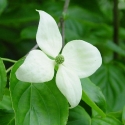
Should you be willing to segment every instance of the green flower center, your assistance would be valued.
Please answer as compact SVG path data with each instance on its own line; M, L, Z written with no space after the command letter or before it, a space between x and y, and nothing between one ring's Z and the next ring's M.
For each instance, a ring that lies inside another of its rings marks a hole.
M60 55L56 56L55 61L57 64L62 64L64 61L64 56L63 56L59 54Z

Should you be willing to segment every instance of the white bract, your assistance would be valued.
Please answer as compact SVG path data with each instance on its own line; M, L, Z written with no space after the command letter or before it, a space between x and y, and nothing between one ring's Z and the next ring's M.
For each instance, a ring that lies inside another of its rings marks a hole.
M102 62L102 59L100 53L97 48L89 43L86 42L81 40L74 40L67 43L63 49L61 55L58 54L60 53L62 46L62 38L57 25L55 21L50 15L43 11L38 11L40 15L40 19L37 33L36 37L37 43L41 49L42 50L33 50L29 53L24 62L17 70L16 73L17 78L22 81L25 82L37 83L41 83L49 81L54 77L54 68L58 63L58 70L56 76L56 82L57 86L62 93L66 98L70 104L72 108L76 106L77 106L81 99L82 93L82 89L81 85L80 78L84 78L89 76L93 74L100 66ZM54 58L53 60L49 58L50 57Z

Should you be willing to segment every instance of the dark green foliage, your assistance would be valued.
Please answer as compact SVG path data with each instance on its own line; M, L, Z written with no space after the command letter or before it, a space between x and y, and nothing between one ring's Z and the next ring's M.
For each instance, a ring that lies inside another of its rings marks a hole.
M6 74L6 70L3 62L1 58L0 59L0 101L1 101L3 97L4 91L6 85L7 79Z
M15 124L18 125L52 125L65 125L67 121L68 113L68 105L67 101L58 89L55 83L55 80L49 82L43 83L35 83L37 84L22 82L17 79L15 75L15 72L19 66L23 63L24 60L19 60L14 66L11 73L10 82L10 89L13 105L14 110L16 115L15 117L16 121Z
M65 41L66 43L72 40L81 39L89 42L94 45L100 50L103 60L103 64L97 72L90 77L90 80L87 78L81 80L83 89L83 93L82 100L86 105L90 107L92 114L88 113L86 108L82 104L74 109L69 110L69 117L67 125L97 125L100 123L99 125L125 125L125 7L125 3L123 0L119 0L119 41L117 45L113 40L113 0L70 0L70 4L66 15L65 16ZM45 11L52 15L58 23L62 14L64 4L64 0L4 0L0 0L0 57L5 57L18 60L27 54L36 43L36 35L39 19L38 12L35 11L36 9ZM6 83L6 74L4 64L0 58L0 101L0 119L0 125L15 125L15 114L12 108L11 99L9 93L3 96ZM39 86L39 85L32 86L28 83L21 89L32 88L34 91L32 98L35 98L35 94L38 94L35 89L37 87L42 90L48 84ZM14 75L15 69L22 63L18 62L12 72L13 78L11 76L11 81L16 80L11 85L10 91L13 89L14 85L18 83L18 87L20 88L20 84ZM19 111L16 103L14 103L13 106L16 113L23 112L27 108L21 108ZM13 101L18 94L18 89L13 94L11 91L12 99ZM20 121L24 118L22 114L17 121L18 125L22 125ZM59 124L65 124L67 119L64 116L63 122ZM32 104L28 100L30 96L23 96L23 98L27 98L28 103ZM32 114L36 111L33 109L30 109L32 116L36 116ZM37 125L36 118L38 117L34 117L34 123ZM11 64L5 63L7 69ZM40 103L39 105L44 112L44 109ZM28 124L23 125L30 125L29 121L24 121ZM30 95L30 89L26 92ZM59 113L58 110L56 115L51 117L55 117ZM55 90L57 90L56 86L53 86ZM53 125L57 121L52 121ZM49 105L48 107L54 106L54 102L53 105ZM114 56L114 53L117 53L117 56ZM48 94L44 93L44 97ZM63 114L62 115L66 114L61 110ZM44 120L47 122L46 117ZM7 89L9 86L7 83ZM24 105L27 107L30 105ZM55 110L58 107L54 107ZM56 95L57 93L61 94L57 91ZM39 109L41 108L35 106ZM34 104L31 98L32 103ZM19 104L23 105L22 103ZM52 83L55 84L55 82Z

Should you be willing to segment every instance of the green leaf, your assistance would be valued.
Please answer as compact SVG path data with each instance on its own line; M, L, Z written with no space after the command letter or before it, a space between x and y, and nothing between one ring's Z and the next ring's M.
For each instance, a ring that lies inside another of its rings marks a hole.
M103 18L98 16L98 14L97 13L93 13L93 12L87 10L77 6L73 7L73 6L69 8L68 11L68 18L81 20L85 20L89 22L103 22Z
M21 38L24 39L35 39L36 37L37 27L33 26L29 26L31 27L28 27L22 30L21 33Z
M122 119L122 111L117 111L119 112L111 112L107 114L110 116L112 116L121 121Z
M106 110L106 101L104 95L102 93L101 89L95 85L95 84L91 82L89 78L83 78L85 79L81 79L82 84L82 88L83 90L92 101L96 103L97 106L101 108L105 113Z
M112 39L112 27L105 23L103 23L104 21L103 16L100 16L96 13L90 11L90 9L87 10L80 7L75 6L68 9L68 12L67 17L65 21L66 27L66 40L69 41L73 40L74 39L84 39L84 40L89 42L93 44L97 44L102 43L100 44L107 42L107 40Z
M106 47L110 49L115 52L116 52L121 55L124 56L125 56L125 50L123 49L122 48L111 41L109 41L106 43Z
M103 117L105 117L105 113L103 111L107 110L106 109L106 103L105 98L100 89L98 88L100 87L98 87L91 82L88 78L83 78L85 79L81 79L82 87L83 91L82 100L84 101L92 108L97 112Z
M56 86L55 81L55 80L45 83L35 83L37 84L29 83L22 82L16 79L15 73L18 68L23 62L23 60L19 60L14 66L11 73L10 82L10 89L12 98L13 106L16 115L15 117L16 125L36 125L40 124L49 125L66 125L66 124L68 117L68 106L69 108L67 101L61 93Z
M4 92L4 89L6 85L7 79L6 74L6 70L3 62L1 58L0 59L0 100L2 100Z
M66 36L66 41L70 42L68 41L75 39L80 39L80 37L76 31L75 32L69 28L70 29L66 28L65 32Z
M122 120L124 124L125 125L125 107L124 105L122 116Z
M14 114L14 112L10 110L4 110L0 109L0 125L15 125Z
M99 12L100 14L100 8L99 1L97 0L91 1L93 0L88 0L83 2L82 0L76 1L78 0L74 0L73 2L72 0L73 4L75 1L75 4L75 5L80 6L81 6L81 7L86 9L92 13L93 13L93 12L98 14ZM90 3L91 3L91 4L90 5ZM94 6L93 7L93 5L94 5Z
M96 117L97 118L92 118L92 124L90 125L123 125L119 120L111 116L108 116L104 118Z
M2 17L0 20L0 24L3 25L9 26L13 26L15 27L20 26L20 24L26 23L32 21L38 20L40 18L38 18L39 16L35 10L36 8L40 8L40 5L35 3L31 3L33 2L25 4L21 4L18 2L17 2L15 7L13 3L12 6L10 6L8 11L0 17ZM29 13L30 11L30 15Z
M107 110L111 112L114 112L122 110L122 109L125 104L125 99L124 97L125 93L125 89L124 85L125 87L124 80L125 82L124 71L122 69L115 64L116 65L112 64L108 64L110 65L102 65L102 66L96 73L91 76L91 80L101 88L104 95L105 95L107 103Z
M70 110L69 111L69 117L67 125L91 125L91 118L90 117L87 113L81 106L78 106Z
M12 110L12 104L10 96L6 95L5 96L4 94L3 99L0 103L0 109Z
M112 1L108 0L100 0L102 1L98 1L99 6L102 13L103 14L101 14L103 18L106 23L108 22L112 22L112 17L113 19L112 15L113 17L112 10Z
M7 5L7 0L0 0L0 14L3 12Z

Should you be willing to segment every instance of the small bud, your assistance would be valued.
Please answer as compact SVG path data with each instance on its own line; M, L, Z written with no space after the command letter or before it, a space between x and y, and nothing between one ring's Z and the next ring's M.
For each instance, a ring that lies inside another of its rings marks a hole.
M62 64L64 61L64 56L63 56L59 54L55 59L55 62L58 64Z

